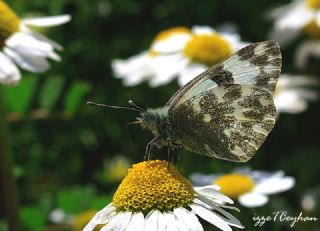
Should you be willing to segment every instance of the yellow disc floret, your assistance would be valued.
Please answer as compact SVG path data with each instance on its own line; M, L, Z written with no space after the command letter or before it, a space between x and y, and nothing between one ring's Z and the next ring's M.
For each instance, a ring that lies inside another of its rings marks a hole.
M311 22L304 27L304 32L312 39L319 39L320 37L320 28L315 20L312 20Z
M254 183L252 179L248 176L240 174L228 174L217 178L214 183L221 187L221 193L233 199L236 199L241 195L252 190L254 186Z
M165 30L161 32L155 37L155 41L159 41L167 39L172 36L175 35L187 34L191 34L192 32L186 27L174 27L167 30Z
M195 192L190 182L179 173L172 165L168 166L168 162L156 160L155 161L143 162L133 165L131 169L129 169L128 174L122 182L115 193L111 204L117 208L118 211L129 211L134 212L139 211L146 214L153 209L157 209L161 211L171 211L175 208L182 207L186 207L193 201Z
M4 1L0 0L0 49L3 45L5 40L14 33L18 31L19 31L20 23L20 21L18 17L10 8Z
M229 43L220 35L216 33L217 34L211 34L195 35L186 45L184 49L185 55L193 60L193 61L208 65L213 65L223 60L232 54L232 50Z
M306 2L309 7L316 10L320 9L320 0L307 0L307 2Z

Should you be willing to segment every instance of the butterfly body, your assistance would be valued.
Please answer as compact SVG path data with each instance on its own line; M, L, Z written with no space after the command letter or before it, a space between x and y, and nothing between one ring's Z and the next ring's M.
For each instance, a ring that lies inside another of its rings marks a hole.
M273 41L266 41L247 46L233 55L223 62L212 67L192 80L180 89L168 102L163 108L151 109L140 112L139 122L143 128L151 131L155 137L147 146L147 150L151 150L152 145L161 148L168 145L170 150L181 146L186 149L203 155L236 162L245 162L249 160L263 143L275 124L276 110L273 101L273 93L281 70L281 56L278 44Z

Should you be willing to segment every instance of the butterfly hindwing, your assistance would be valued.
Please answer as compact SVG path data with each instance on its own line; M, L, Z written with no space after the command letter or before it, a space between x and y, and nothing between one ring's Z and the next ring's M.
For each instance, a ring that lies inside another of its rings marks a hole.
M207 70L196 77L175 93L167 103L171 108L172 110L180 104L200 93L206 90L209 90L218 86L229 84L243 84L254 85L268 90L272 95L275 88L280 73L281 65L281 55L279 45L273 41L266 41L253 44L243 48L223 62Z
M175 135L181 140L182 144L185 148L196 152L202 154L227 160L243 162L250 159L262 144L273 127L275 122L276 113L273 101L273 94L278 77L279 77L281 65L281 57L279 47L277 43L272 41L267 41L250 45L236 53L222 63L211 68L194 79L185 86L168 102L170 119L175 125Z

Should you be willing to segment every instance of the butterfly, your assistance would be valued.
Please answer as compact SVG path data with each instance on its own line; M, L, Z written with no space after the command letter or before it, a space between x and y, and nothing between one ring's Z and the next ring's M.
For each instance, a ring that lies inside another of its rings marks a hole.
M276 117L276 111L273 100L273 95L281 70L282 60L279 45L274 41L264 41L246 46L222 62L208 69L189 82L174 94L170 100L162 107L153 109L144 109L129 101L132 106L127 108L138 111L140 115L134 123L140 124L143 129L150 130L155 137L146 145L146 154L150 155L152 147L166 147L170 150L180 147L199 154L235 162L245 162L252 158L255 153L263 143L274 126ZM101 105L116 108L126 108L114 106ZM89 101L89 104L98 105Z

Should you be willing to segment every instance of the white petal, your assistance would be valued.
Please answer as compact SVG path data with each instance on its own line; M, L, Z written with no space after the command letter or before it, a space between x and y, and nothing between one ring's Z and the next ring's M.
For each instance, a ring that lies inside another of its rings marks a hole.
M232 53L233 53L241 49L246 46L250 45L251 43L246 42L242 42L240 39L240 38L239 34L233 33L228 33L224 32L226 33L221 33L222 37L228 42L232 49Z
M191 212L184 208L176 208L173 212L176 217L176 219L185 224L186 227L188 227L188 230L193 231L203 231L203 228L197 217Z
M314 15L312 11L306 6L304 2L299 3L301 4L296 4L288 13L283 15L283 16L276 21L275 27L279 29L291 28L300 30L301 29L308 23L312 20Z
M0 53L0 83L11 85L15 85L16 84L20 81L21 77L20 72L14 63L5 55L1 52Z
M232 230L227 223L213 212L208 209L196 204L189 205L195 213L203 219L210 223L214 225L218 228L224 231L232 231Z
M212 28L208 26L193 26L192 28L192 32L195 34L199 35L204 34L212 34L217 32Z
M166 220L163 213L159 212L158 217L158 231L165 231L166 229L166 224L167 226L166 221Z
M234 203L233 200L216 190L214 187L206 186L204 187L196 187L194 188L196 192L200 195L205 197L211 200L219 200L228 203L232 204Z
M238 211L240 210L235 207L227 206L222 205L224 204L215 203L215 202L203 197L199 197L199 199L194 199L194 203L210 210L214 211L218 211L219 213L224 215L223 217L217 214L220 218L228 224L235 227L242 228L243 228L243 226L240 221L231 214L228 212L222 209L222 208L226 208Z
M313 56L319 58L320 58L320 41L318 40L313 40L309 41L306 41L300 44L297 49L295 55L295 63L299 68L303 68L305 67L307 63L309 58Z
M54 48L58 50L63 50L63 47L61 45L54 41L50 39L35 31L33 31L27 27L23 26L22 25L21 31L22 31L26 34L30 35L30 36L35 38L40 41L47 43L48 43Z
M297 75L281 74L279 79L278 82L277 87L278 85L280 86L280 90L283 89L297 87L308 86L312 87L313 86L319 86L320 84L320 79L319 79L315 77L311 77L303 75Z
M192 173L189 177L193 184L193 185L197 186L201 186L213 184L213 183L217 177L217 175L211 174L204 174L196 172L194 173Z
M290 90L284 90L274 97L274 102L278 111L280 112L293 113L300 113L306 110L308 106L308 100L314 100L318 98L319 94L315 91L308 91L308 89L292 89Z
M138 213L133 214L131 220L129 224L125 230L126 231L143 231L144 229L144 215L140 212Z
M120 231L124 231L127 226L131 220L132 214L131 212L121 212L119 213L113 217L109 223L100 230L103 231L115 231L113 230Z
M187 33L175 33L173 34L167 38L160 40L156 40L151 46L150 50L155 51L161 53L165 53L162 55L165 55L169 53L180 52L182 51L186 44L190 39L191 38L191 34Z
M110 202L110 204L95 214L95 215L90 221L84 228L83 231L93 231L95 227L99 224L105 224L109 222L113 217L115 214L115 208Z
M43 57L39 56L35 56L19 53L5 47L4 52L14 60L17 65L26 70L36 73L42 73L48 70L50 66L46 59Z
M241 195L238 199L239 203L246 207L257 207L265 205L268 201L268 197L264 195L252 192L253 193L248 193Z
M157 86L163 85L168 83L178 75L182 70L186 68L190 61L184 57L180 54L175 54L173 55L161 56L154 59L153 59L151 68L154 70L155 76L150 81L150 85L154 87Z
M269 37L271 39L278 42L281 46L285 46L297 38L300 33L300 30L295 28L285 28L280 30L278 29L273 29L270 34Z
M153 210L151 211L150 211L147 215L145 219L145 222L144 231L158 231L158 221L159 213L161 213L157 210Z
M174 214L171 212L167 212L163 214L163 217L165 221L166 225L166 231L179 231L179 229L177 227Z
M180 86L184 86L187 83L193 79L204 71L208 69L209 68L204 65L193 63L192 63L185 68L181 70L180 75L179 73L178 83Z
M71 16L69 15L62 15L58 16L44 17L40 18L26 19L23 20L22 23L29 26L44 27L48 27L60 25L70 21L71 20Z
M254 191L255 192L263 194L273 194L289 190L290 189L295 185L295 179L292 177L286 176L288 177L275 177L265 180L261 182L255 186Z
M251 171L251 172L247 174L254 180L255 184L257 184L267 179L274 178L272 177L280 178L284 176L284 172L282 171L270 172L264 171L260 171L254 170L256 171Z
M150 67L150 62L151 58L148 52L144 52L130 58L126 60L115 60L111 63L115 76L115 77L123 79L126 86L132 86L136 85L140 83L146 79L154 75L152 70Z
M274 9L270 12L267 14L267 18L272 19L278 20L277 19L282 17L295 8L298 3L299 0L298 1L294 1L289 4L278 7ZM303 1L305 0L301 0Z
M209 190L207 189L212 190L218 191L222 188L219 186L214 184L210 184L205 186L199 187L194 187L194 188L196 191Z
M12 50L13 50L21 54L31 55L34 56L49 57L59 62L60 58L54 51L54 49L50 43L39 40L31 35L30 35L20 32L13 34L9 39L6 40L6 46Z

